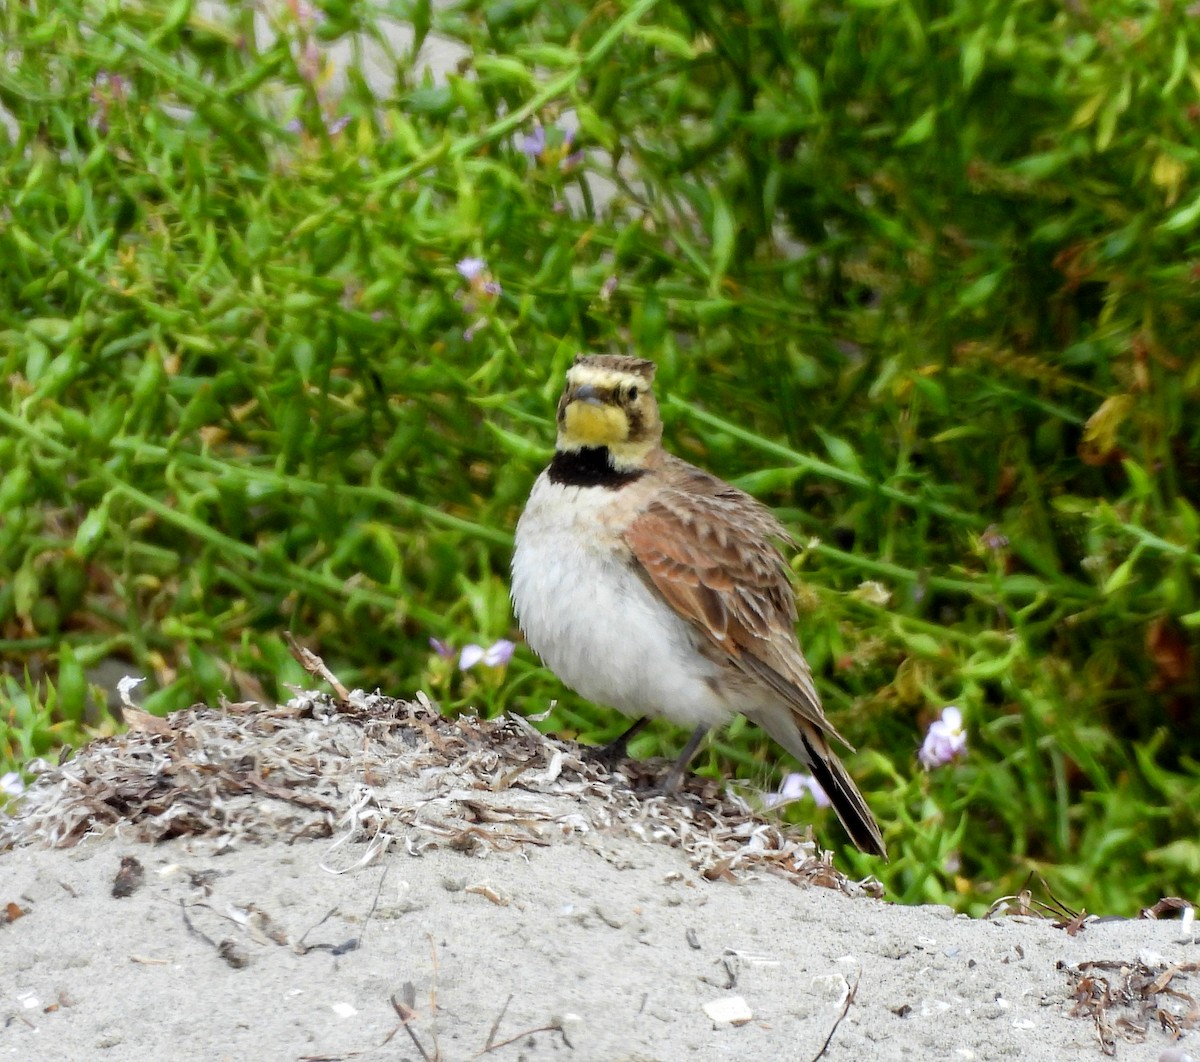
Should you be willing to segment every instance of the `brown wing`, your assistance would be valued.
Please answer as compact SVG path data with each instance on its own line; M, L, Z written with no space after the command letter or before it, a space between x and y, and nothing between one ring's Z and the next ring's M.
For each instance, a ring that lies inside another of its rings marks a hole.
M794 633L795 603L784 559L773 544L773 539L790 539L785 529L765 507L743 492L682 461L673 458L662 470L668 485L629 525L623 536L650 584L744 674L769 686L804 719L823 732L848 745L825 718L813 680Z

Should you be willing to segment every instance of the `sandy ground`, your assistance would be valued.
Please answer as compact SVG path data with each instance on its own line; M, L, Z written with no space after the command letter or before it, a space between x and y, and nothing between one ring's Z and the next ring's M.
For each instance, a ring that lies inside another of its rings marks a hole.
M354 718L312 700L263 714L185 713L84 749L66 766L47 770L0 839L0 1055L22 1059L494 1059L653 1060L712 1059L1087 1059L1104 1057L1097 1022L1078 1001L1109 994L1105 1021L1115 1058L1175 1062L1200 1052L1194 1030L1176 1040L1164 1026L1194 1024L1200 950L1189 925L1163 920L1091 922L1073 935L1044 920L1013 915L980 922L935 907L903 908L864 895L872 888L837 876L812 845L698 783L674 805L630 794L625 779L522 724L442 721L423 706L368 699ZM712 1005L734 1005L735 1023L713 1015Z

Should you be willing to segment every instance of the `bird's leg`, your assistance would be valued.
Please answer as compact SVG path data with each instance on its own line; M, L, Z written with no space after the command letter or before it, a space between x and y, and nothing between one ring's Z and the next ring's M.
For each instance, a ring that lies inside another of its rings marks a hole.
M694 730L680 755L668 772L663 781L657 788L665 796L675 791L687 769L690 762L708 731L709 727L705 725L700 725Z
M650 721L647 717L637 720L615 739L611 742L594 751L593 756L610 767L626 757L628 741L642 731Z

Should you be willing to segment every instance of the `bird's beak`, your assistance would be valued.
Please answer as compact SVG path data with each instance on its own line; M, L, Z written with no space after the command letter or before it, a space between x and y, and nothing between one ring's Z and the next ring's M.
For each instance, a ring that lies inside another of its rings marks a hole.
M577 388L572 396L572 400L585 402L591 405L602 405L600 396L595 387L589 384L583 384Z

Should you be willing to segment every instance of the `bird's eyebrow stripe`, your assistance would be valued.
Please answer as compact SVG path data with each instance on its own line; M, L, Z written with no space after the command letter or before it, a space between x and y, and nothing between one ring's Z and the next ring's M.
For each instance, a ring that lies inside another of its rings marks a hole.
M590 366L576 366L567 373L567 382L569 387L589 385L600 391L610 391L615 393L622 389L632 386L641 390L649 387L648 383L643 377L631 373L600 369Z

